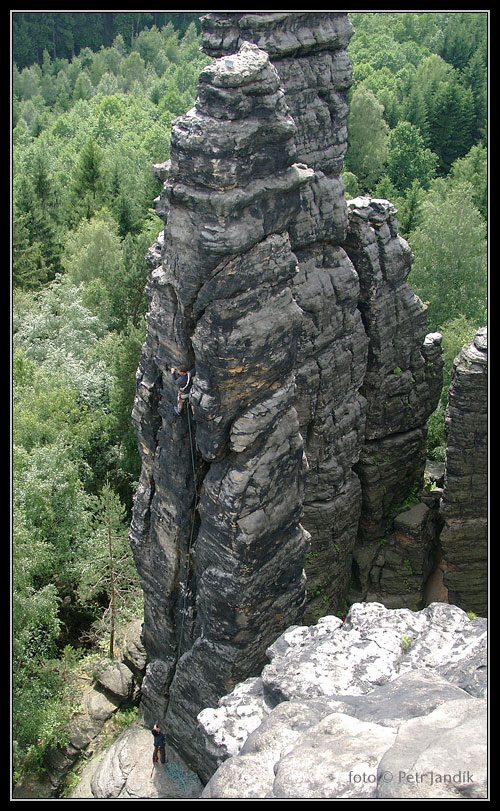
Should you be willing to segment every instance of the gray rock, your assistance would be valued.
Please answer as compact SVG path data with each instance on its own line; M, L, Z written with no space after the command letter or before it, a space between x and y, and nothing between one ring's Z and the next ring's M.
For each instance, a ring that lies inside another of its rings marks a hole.
M197 777L168 749L166 764L157 763L153 771L153 742L150 730L133 725L126 729L109 749L93 774L90 781L92 796L96 799L193 799L199 797L202 787Z
M337 241L345 235L347 217L340 178L303 163L297 149L298 126L290 112L282 77L266 51L246 35L233 53L221 57L201 72L195 107L173 124L170 163L154 169L164 184L155 208L166 224L163 238L150 251L149 301L148 330L138 373L134 417L143 464L131 528L131 541L145 596L144 643L150 662L163 662L165 678L157 679L149 668L142 685L144 718L166 718L173 743L194 762L204 757L194 720L196 714L264 665L266 647L290 624L302 620L305 604L304 562L310 535L301 523L307 460L296 404L301 401L295 383L298 355L307 364L314 324L305 325L305 286L295 290L299 262L293 249L309 250L321 240L321 254L310 259L329 285L329 308L335 308L342 359L318 344L312 350L331 403L333 375L342 373L356 417L347 442L337 430L343 465L331 468L341 491L354 479L350 467L361 445L356 436L362 424L357 393L362 377L363 354L362 325L356 310L355 273L344 252L324 249L325 237ZM314 36L305 30L303 17L277 15L238 17L242 26L263 25L264 40L282 55L343 50L351 27L346 16L317 15L310 21ZM176 420L171 412L175 399L168 368L185 361L196 366L188 419ZM332 105L346 92L349 82L346 60L319 59L318 65L342 72ZM334 158L337 172L347 143L330 130ZM337 389L337 417L346 426L350 418L347 401ZM307 68L300 77L288 64L288 74L298 88L308 81ZM346 364L354 347L358 372L352 377ZM343 589L351 563L347 553L341 575ZM345 509L328 511L328 523L339 515L345 523ZM353 545L356 516L352 516L347 550ZM331 422L326 401L321 419ZM316 77L314 95L324 92ZM347 115L345 103L338 115Z
M147 655L142 641L143 625L142 621L138 619L129 623L119 630L116 641L121 650L121 661L132 671L135 681L140 684L144 675L147 659Z
M103 723L114 713L121 703L120 699L108 695L97 689L92 689L85 695L85 706L91 718L102 723Z
M426 458L427 419L438 403L442 385L441 334L427 332L426 307L413 291L408 281L413 257L410 246L398 233L397 211L389 201L362 196L348 202L349 226L344 246L359 275L360 289L359 305L369 343L367 369L361 391L367 402L365 442L355 469L362 485L362 506L357 541L353 553L354 565L355 599L378 599L391 606L406 605L414 609L422 604L426 573L424 565L420 579L414 578L408 585L405 571L399 566L385 565L386 549L378 546L391 532L391 517L420 481L422 487ZM427 558L429 551L428 544L421 559ZM379 578L384 568L384 579Z
M448 397L445 425L447 440L445 477L441 505L441 515L445 523L440 536L444 563L444 580L450 601L486 617L488 606L488 442L488 390L487 329L483 328L477 332L472 344L461 351L454 362Z
M486 797L487 744L485 679L480 687L472 675L479 662L486 663L486 629L484 620L471 620L456 606L435 603L423 611L389 610L379 604L354 605L344 623L330 616L311 628L295 627L283 634L268 653L272 660L259 679L250 680L219 702L219 710L204 710L198 717L209 747L218 750L223 761L206 786L201 797L210 799L433 798ZM457 670L468 671L471 677L458 687Z
M408 720L399 727L395 742L384 755L379 764L376 797L382 799L482 799L488 798L487 775L487 704L485 700L468 698L448 701L426 716Z
M267 651L271 661L262 671L262 679L266 690L277 700L290 700L295 698L345 694L360 695L406 671L416 668L441 669L454 666L464 660L468 662L479 651L483 652L482 666L486 665L486 627L484 622L469 620L462 609L437 602L419 613L404 609L389 610L377 602L352 605L345 623L334 617L321 618L316 626L291 628ZM479 695L487 686L483 682ZM468 641L464 645L464 634Z
M133 672L122 662L112 662L104 660L96 670L95 678L96 682L106 693L119 700L123 701L130 697L133 689Z
M276 774L273 783L273 796L279 798L352 798L363 799L374 795L372 780L381 757L395 740L395 731L391 728L359 720L351 716L333 713L321 721L298 739L291 752L284 753L275 769ZM363 782L355 783L355 775L360 773L364 775Z
M199 713L198 719L203 728L204 739L207 750L212 752L218 766L227 758L238 753L246 739L269 713L274 704L264 692L260 677L247 680L236 686L232 693L221 698L216 709L208 708Z

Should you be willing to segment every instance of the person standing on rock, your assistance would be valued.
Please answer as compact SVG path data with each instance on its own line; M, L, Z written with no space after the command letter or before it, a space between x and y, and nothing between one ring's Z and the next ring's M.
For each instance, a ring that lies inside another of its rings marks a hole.
M161 763L163 764L166 762L165 743L165 738L164 734L160 731L160 724L158 720L153 727L152 732L154 740L153 765L155 765L159 757Z
M184 367L171 367L172 382L178 389L177 405L173 408L176 414L180 414L182 411L184 400L189 399L189 394L192 384L193 377L195 373L195 369L188 370Z

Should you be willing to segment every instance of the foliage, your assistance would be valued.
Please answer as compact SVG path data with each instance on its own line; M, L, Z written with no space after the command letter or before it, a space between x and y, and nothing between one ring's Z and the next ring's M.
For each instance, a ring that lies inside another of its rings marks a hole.
M388 177L398 191L405 192L417 182L424 188L428 188L429 184L435 173L437 161L437 156L425 147L423 138L418 127L408 121L403 121L398 123L389 135L388 156L386 163Z
M487 101L487 12L372 12L350 12L355 32L348 49L353 68L354 83L350 93L349 147L346 158L346 167L355 174L360 167L358 154L364 152L363 141L366 134L358 123L362 121L364 106L368 131L373 127L374 96L383 109L383 117L391 131L392 143L387 144L388 172L394 183L398 177L398 170L411 154L410 134L416 143L418 161L413 161L412 177L398 182L400 190L405 190L416 177L425 189L435 167L440 176L448 175L455 161L466 156L476 143L485 146ZM395 153L404 146L398 142L405 133L405 155L398 158ZM364 169L361 165L359 181L365 183ZM404 124L399 139L392 135ZM379 160L380 151L378 141L375 151ZM422 162L424 153L427 161L419 168L417 164ZM353 101L359 109L352 115ZM362 90L371 94L359 95ZM416 130L407 129L410 123ZM434 158L424 151L429 149Z
M98 496L91 498L91 503L93 510L93 523L91 529L84 542L82 553L83 564L80 575L78 591L80 598L84 603L105 595L106 608L99 620L99 627L107 630L109 634L109 656L113 659L115 633L119 619L123 617L127 605L131 603L135 606L136 598L131 600L131 595L137 595L140 591L139 581L128 542L128 527L125 510L119 498L107 482Z
M46 63L45 55L60 62L71 58L73 54L88 50L97 51L102 46L108 47L118 40L122 42L122 47L130 46L133 41L137 42L148 28L165 27L169 26L183 34L190 24L199 26L198 14L194 12L109 12L45 12L14 12L13 17L13 33L14 57L16 64L22 68L37 62Z
M428 304L428 322L431 330L436 330L447 321L463 316L479 326L485 323L485 309L487 286L487 259L485 251L486 225L479 212L472 203L472 188L468 185L454 185L448 190L440 184L433 188L422 205L421 224L408 236L416 257L411 276L412 286L420 297Z
M354 174L365 189L371 188L381 175L387 156L387 140L389 128L383 117L384 108L377 100L373 92L365 87L361 87L354 92L351 99L348 120L348 125L350 136L350 147L346 157L346 169Z

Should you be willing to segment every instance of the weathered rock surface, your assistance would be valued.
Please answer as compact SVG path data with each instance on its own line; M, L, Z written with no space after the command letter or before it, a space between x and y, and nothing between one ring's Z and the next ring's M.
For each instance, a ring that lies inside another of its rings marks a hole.
M82 693L81 708L69 722L69 741L66 746L48 750L44 760L44 768L56 794L62 780L70 768L84 755L88 757L92 754L105 724L121 706L137 705L146 662L146 652L142 644L142 624L140 619L127 624L118 630L116 640L118 658L114 661L105 658L96 668L95 677L90 685Z
M395 207L386 200L359 197L348 202L349 226L345 247L358 273L360 286L359 306L369 343L367 368L361 391L367 402L365 441L355 470L362 485L362 505L357 543L354 552L354 599L378 599L393 605L408 605L414 609L421 605L426 573L424 562L418 564L421 576L407 589L401 578L401 560L411 560L404 543L400 549L398 532L392 536L391 550L386 545L388 533L393 531L391 517L415 488L422 488L426 461L427 419L437 406L442 385L441 334L427 333L426 308L407 282L413 258L409 245L398 233ZM429 557L428 545L422 538L423 557ZM383 569L385 582L380 576Z
M301 313L290 288L298 267L286 228L300 210L300 189L314 177L313 170L293 162L295 125L288 113L276 70L258 47L246 43L229 63L221 58L200 75L200 91L195 108L174 125L171 163L157 207L166 219L164 237L150 256L161 250L161 264L150 273L148 335L138 375L138 391L134 413L143 457L143 469L130 539L144 586L149 663L143 688L143 710L146 718L167 717L170 740L196 760L196 712L263 665L265 650L277 633L302 615L305 602L304 556L308 537L300 523L302 511L304 454L295 405L294 377ZM168 368L182 361L197 365L190 408L177 420L171 409L175 401ZM223 151L237 139L241 149L232 164Z
M472 344L462 350L455 360L449 392L445 424L447 439L445 479L440 513L445 523L440 536L444 568L444 584L448 590L449 601L486 617L488 606L488 398L487 329L483 328L477 332Z
M268 651L270 661L259 678L248 680L219 702L219 708L204 710L198 717L206 737L207 751L219 767L204 789L202 798L420 798L447 797L451 799L487 796L486 620L471 620L457 606L435 603L420 612L387 609L379 603L353 605L344 624L336 617L323 617L316 626L289 628Z
M85 799L195 799L199 797L203 788L197 776L189 770L168 747L166 754L167 760L165 764L157 763L153 770L153 745L151 731L134 724L125 730L108 750L98 765L93 764L89 781L91 791L86 793ZM78 794L72 798L79 798Z
M352 71L345 51L353 30L346 14L282 12L274 13L216 13L203 16L203 50L210 55L231 59L232 48L248 40L267 52L279 76L289 110L295 125L294 142L297 160L314 169L314 176L301 189L300 209L289 223L290 244L299 264L292 280L292 294L301 312L295 368L295 403L307 461L302 524L311 536L311 548L307 556L308 599L307 614L310 618L341 607L350 577L351 559L361 507L361 486L352 466L358 460L364 436L365 402L359 391L365 374L368 344L358 308L359 284L357 273L342 246L348 224L343 185L340 175L347 146L347 112L346 93L352 82Z
M145 721L166 720L171 741L203 777L204 750L195 721L196 713L263 668L266 649L283 629L302 621L306 605L304 565L308 576L308 612L312 617L344 606L363 499L366 528L368 506L388 488L370 535L378 539L390 508L405 496L424 464L425 420L432 407L440 371L439 339L425 338L425 309L406 283L412 254L398 234L394 208L386 201L355 201L348 211L340 172L347 146L346 93L353 79L345 50L353 30L345 12L210 13L203 18L205 52L218 58L201 73L195 107L173 125L170 160L154 168L164 186L155 206L166 227L149 253L147 336L138 371L134 415L143 464L129 537L144 589L147 669L142 689L142 711ZM177 419L169 367L182 363L196 368L190 407ZM386 482L369 486L370 475L388 455L397 465ZM368 412L370 448L363 452ZM381 427L389 419L389 436Z

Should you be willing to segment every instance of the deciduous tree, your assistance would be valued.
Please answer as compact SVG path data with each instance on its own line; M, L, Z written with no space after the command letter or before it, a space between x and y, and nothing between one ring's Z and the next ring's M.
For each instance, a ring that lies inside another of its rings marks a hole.
M345 165L347 170L355 174L364 189L368 189L373 186L382 174L387 154L387 143L389 128L383 117L383 107L377 100L373 92L362 86L352 94L348 122L349 144Z

